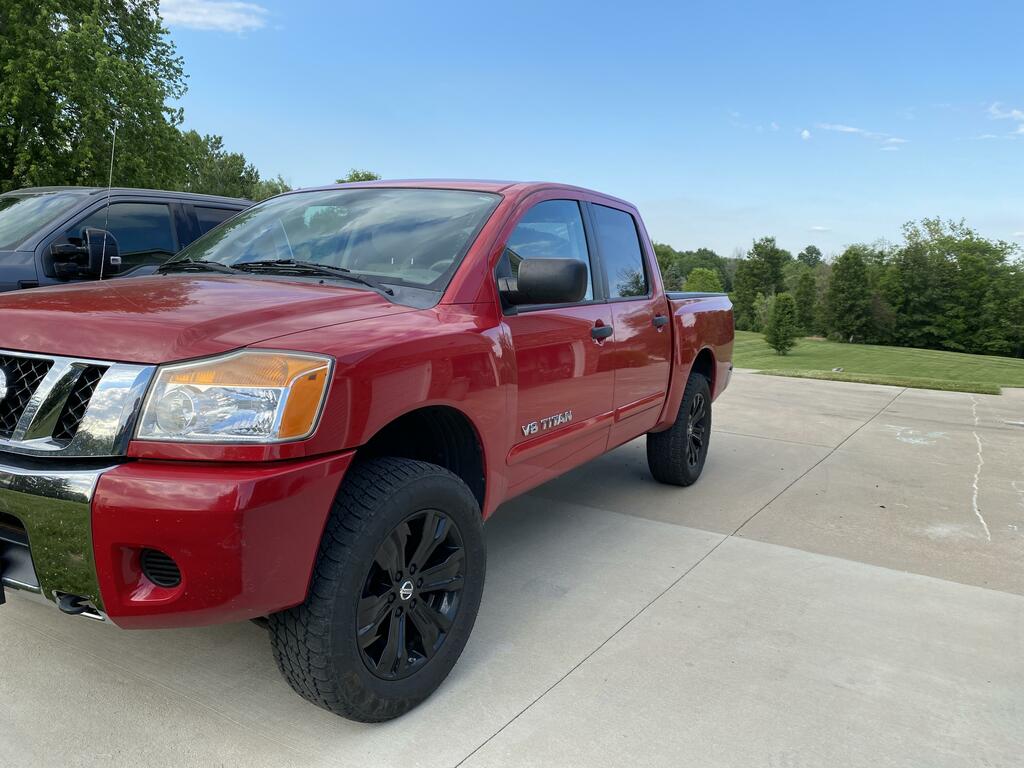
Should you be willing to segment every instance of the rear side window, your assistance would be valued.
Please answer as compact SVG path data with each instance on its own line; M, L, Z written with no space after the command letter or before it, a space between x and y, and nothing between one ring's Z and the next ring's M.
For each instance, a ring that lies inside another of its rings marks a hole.
M198 221L200 235L205 234L235 214L236 210L195 206L194 208Z
M112 203L108 211L103 207L74 225L65 233L68 238L80 238L84 229L91 228L107 229L115 236L125 269L146 264L161 264L177 251L176 239L174 233L170 208L167 204L149 203Z
M593 295L591 263L579 203L571 200L550 200L538 203L527 211L515 227L508 240L499 270L505 274L501 276L518 277L519 266L523 260L537 258L570 258L584 263L588 272L588 286L584 301L591 300Z
M609 288L609 299L645 296L650 293L635 219L629 213L605 206L594 204L592 208L595 220L597 240L604 268L608 276Z

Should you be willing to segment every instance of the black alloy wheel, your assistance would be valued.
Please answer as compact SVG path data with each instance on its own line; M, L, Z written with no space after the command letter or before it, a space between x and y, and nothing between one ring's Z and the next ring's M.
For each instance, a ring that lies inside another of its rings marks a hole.
M415 512L393 529L378 547L359 597L356 633L364 664L376 676L385 680L399 680L415 673L437 653L446 639L460 606L465 574L465 549L460 531L451 518L440 510L429 509Z
M712 402L710 380L698 373L692 373L688 379L675 421L670 427L647 435L647 451L648 465L653 476L658 482L687 487L697 481L702 473L708 455L712 425Z
M692 468L696 468L701 464L704 457L704 448L706 435L708 416L707 400L703 392L697 392L694 396L690 405L687 422L687 464Z

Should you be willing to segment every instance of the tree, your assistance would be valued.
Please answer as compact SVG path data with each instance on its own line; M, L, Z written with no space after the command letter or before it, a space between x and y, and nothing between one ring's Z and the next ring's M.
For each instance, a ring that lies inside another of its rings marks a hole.
M276 178L262 179L256 184L250 198L254 201L259 201L291 190L291 187L280 174Z
M832 270L826 300L828 324L830 331L844 341L863 341L870 329L871 299L868 289L867 270L862 246L851 246L836 260Z
M817 287L814 272L810 269L803 269L798 278L794 297L796 312L796 323L801 332L809 335L815 331L817 312Z
M738 265L733 283L733 299L736 327L742 330L759 330L754 313L754 301L759 293L768 296L785 290L784 265L793 259L790 253L778 247L774 237L764 237L754 242L746 258Z
M380 180L381 176L372 171L352 168L345 177L335 180L338 184Z
M31 185L70 184L105 185L108 177L113 128L117 122L117 149L114 172L116 184L145 187L171 186L182 176L181 144L177 127L183 117L180 108L171 105L186 92L182 63L158 16L158 0L123 2L112 0L4 0L0 19L0 191Z
M780 355L786 355L796 344L796 338L798 334L796 316L796 304L793 297L787 293L781 293L774 297L765 334L766 342Z
M809 245L797 255L797 260L805 264L810 267L815 267L823 261L823 257L822 253L818 247L814 245Z
M185 176L180 188L185 191L252 199L260 182L259 171L240 153L229 153L224 149L222 137L213 135L200 136L195 130L182 133L182 152L185 162Z
M766 295L759 293L755 299L753 307L754 326L750 329L759 332L763 332L768 324L775 298L775 294Z
M754 270L754 274L758 289L767 294L783 292L785 288L784 275L784 265L792 259L792 255L787 251L778 247L774 237L764 237L754 242L748 254L748 259Z
M701 267L697 267L690 272L685 283L685 290L696 292L722 292L722 286L720 278L717 272L713 270Z

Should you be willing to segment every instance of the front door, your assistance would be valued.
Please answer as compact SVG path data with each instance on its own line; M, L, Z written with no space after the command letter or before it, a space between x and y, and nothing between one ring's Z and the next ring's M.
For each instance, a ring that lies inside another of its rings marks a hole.
M600 281L595 281L580 202L565 199L540 201L525 212L510 235L498 269L498 276L515 276L522 260L532 258L573 258L586 263L591 277L586 297L578 304L550 306L521 306L504 318L511 336L517 371L516 397L514 404L515 433L508 459L511 494L520 493L602 453L606 448L613 407L614 372L612 362L612 315L609 305L600 301Z

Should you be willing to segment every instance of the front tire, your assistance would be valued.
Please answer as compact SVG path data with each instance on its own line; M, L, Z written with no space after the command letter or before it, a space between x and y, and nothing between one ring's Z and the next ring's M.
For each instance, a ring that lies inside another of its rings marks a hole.
M436 465L406 459L382 458L359 463L349 471L336 498L325 530L307 599L299 606L270 616L269 624L275 661L292 688L310 702L344 717L363 722L380 722L398 717L422 702L441 684L459 658L475 622L484 583L486 556L479 505L466 484L451 472Z
M667 430L647 434L647 455L649 468L654 478L661 483L683 486L692 485L700 477L708 454L711 432L711 398L710 383L706 377L696 373L691 375L687 383L675 422Z

